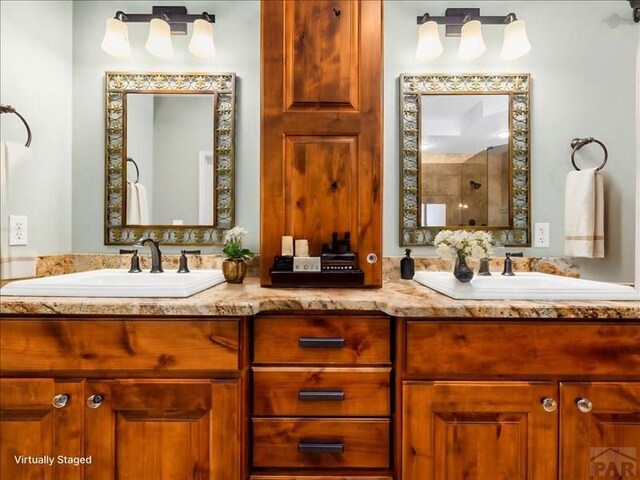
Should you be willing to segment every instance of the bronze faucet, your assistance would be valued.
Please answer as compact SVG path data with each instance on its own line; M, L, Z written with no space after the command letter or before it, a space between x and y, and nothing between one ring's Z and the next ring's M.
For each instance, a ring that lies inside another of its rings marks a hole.
M163 273L161 253L158 242L153 239L149 237L142 237L133 244L138 247L142 247L148 242L151 251L152 263L150 273Z

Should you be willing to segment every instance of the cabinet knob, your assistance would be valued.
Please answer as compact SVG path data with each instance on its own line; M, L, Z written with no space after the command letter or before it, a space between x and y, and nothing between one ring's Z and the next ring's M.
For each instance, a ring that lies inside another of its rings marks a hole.
M557 402L552 398L548 397L541 399L541 403L545 411L550 413L556 411L557 407Z
M87 405L91 408L95 409L101 406L103 399L102 395L96 394L90 396L87 400Z
M588 413L592 411L593 405L591 401L587 398L584 397L576 399L576 404L579 410L583 413Z
M68 402L69 398L69 394L59 394L54 396L52 401L52 405L56 408L61 408L65 407Z

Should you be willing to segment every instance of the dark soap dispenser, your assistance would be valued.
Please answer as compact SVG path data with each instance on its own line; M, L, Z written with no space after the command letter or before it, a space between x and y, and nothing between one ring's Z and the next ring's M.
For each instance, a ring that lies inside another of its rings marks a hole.
M401 275L401 279L413 279L415 271L414 259L410 257L411 249L405 249L406 257L402 258L400 263Z

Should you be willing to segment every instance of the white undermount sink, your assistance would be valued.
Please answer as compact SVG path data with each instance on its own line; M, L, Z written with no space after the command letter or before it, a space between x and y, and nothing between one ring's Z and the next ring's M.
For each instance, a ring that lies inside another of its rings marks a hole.
M130 273L126 270L118 269L105 269L99 270L31 279L12 282L0 289L0 296L48 296L71 297L187 297L225 281L222 270L193 270L188 273L178 273L174 272L154 273L145 272L137 273Z
M632 287L618 284L572 278L534 272L519 272L512 276L503 276L498 273L494 273L490 276L476 276L468 283L461 283L449 272L417 272L414 277L415 281L452 298L464 300L470 299L485 300L634 300L640 300L640 293Z

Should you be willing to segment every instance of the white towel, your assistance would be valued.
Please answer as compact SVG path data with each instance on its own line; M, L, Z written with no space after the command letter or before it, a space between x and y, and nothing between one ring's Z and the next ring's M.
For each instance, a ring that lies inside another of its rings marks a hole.
M15 207L9 204L9 192L11 172L30 159L31 153L29 149L23 145L12 142L1 142L0 147L0 278L5 279L21 278L35 276L35 258L31 256L18 256L21 247L9 247L9 216Z
M139 209L139 205L138 190L135 184L127 182L126 195L127 206L126 217L126 225L136 225L140 224Z
M572 171L568 173L566 181L565 214L565 254L569 256L589 258L604 258L604 192L602 175L594 168L577 171Z
M149 225L149 210L146 189L141 183L131 183L127 182L127 189L126 193L127 197L127 219L126 221L127 225Z
M149 211L147 194L146 189L142 184L138 183L136 184L138 196L139 216L141 226L142 225L149 225Z

